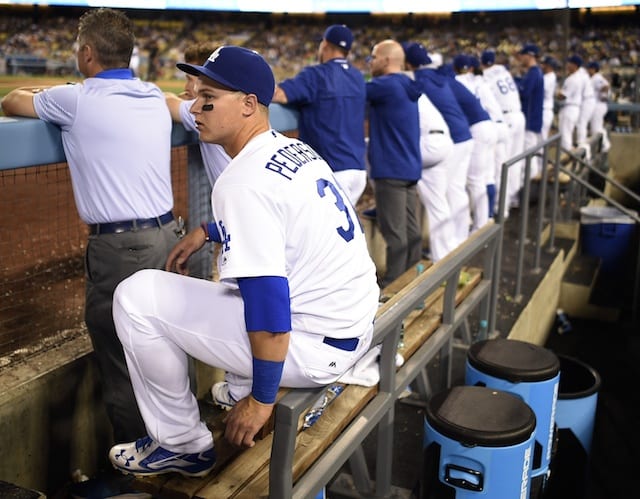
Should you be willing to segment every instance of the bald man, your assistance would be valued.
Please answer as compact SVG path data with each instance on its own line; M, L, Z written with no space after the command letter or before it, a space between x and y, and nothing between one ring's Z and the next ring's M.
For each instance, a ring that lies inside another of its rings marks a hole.
M380 282L383 288L420 260L422 245L418 213L417 183L421 177L422 169L418 100L422 94L420 85L404 73L405 55L402 46L394 40L384 40L373 47L369 63L372 79L366 86L369 109L369 140L368 157L371 168L370 175L373 180L377 210L377 218L381 232L386 243L386 271Z

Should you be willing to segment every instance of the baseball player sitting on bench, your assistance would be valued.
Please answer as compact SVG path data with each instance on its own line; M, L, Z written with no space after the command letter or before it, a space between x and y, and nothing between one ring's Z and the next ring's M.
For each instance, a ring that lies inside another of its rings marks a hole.
M214 402L231 409L226 417L225 438L236 446L252 447L256 434L271 416L279 387L314 387L330 384L342 376L369 350L379 295L375 271L356 212L336 182L330 167L316 152L300 140L286 137L270 128L268 109L275 89L274 75L265 60L256 52L236 46L223 46L214 51L203 66L180 63L177 68L199 77L197 97L191 108L202 140L222 145L232 160L217 180L212 193L213 221L188 233L169 255L166 270L144 270L121 282L114 295L114 320L123 345L136 397L148 434L133 442L116 444L108 454L113 466L122 471L145 476L175 471L187 476L204 476L215 466L213 436L200 417L197 401L189 386L188 356L227 371L226 381L213 386ZM218 262L220 283L185 276L188 258L209 240L222 244Z

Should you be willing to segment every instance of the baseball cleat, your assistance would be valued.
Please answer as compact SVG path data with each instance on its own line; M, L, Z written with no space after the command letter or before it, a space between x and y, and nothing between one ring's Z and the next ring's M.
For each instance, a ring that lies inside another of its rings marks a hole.
M228 382L223 381L216 383L212 386L211 391L212 397L214 404L228 411L234 406L236 402L230 394Z
M215 465L216 457L213 447L200 453L182 453L166 450L148 436L146 436L133 442L114 445L109 452L109 458L114 468L126 474L145 476L152 476L172 472L176 472L188 477L201 477L207 475Z

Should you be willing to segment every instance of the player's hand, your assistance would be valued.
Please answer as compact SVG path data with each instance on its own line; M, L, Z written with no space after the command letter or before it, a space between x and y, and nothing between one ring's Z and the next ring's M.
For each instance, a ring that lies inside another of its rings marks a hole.
M165 270L179 273L184 275L188 275L188 267L187 263L190 256L201 248L206 241L206 237L202 228L199 227L186 234L183 238L179 240L170 253L165 266Z
M225 438L232 444L239 447L253 447L255 444L254 437L257 433L267 422L273 411L274 404L264 404L257 401L250 395L235 404L223 421L226 423L225 434Z

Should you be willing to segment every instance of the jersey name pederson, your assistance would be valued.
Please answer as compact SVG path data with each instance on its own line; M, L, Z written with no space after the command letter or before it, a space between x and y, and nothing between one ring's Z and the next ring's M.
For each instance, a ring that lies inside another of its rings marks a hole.
M313 149L309 146L301 142L295 142L280 149L271 157L269 162L265 166L265 168L281 175L290 181L294 175L303 165L316 160L322 160L322 157Z

